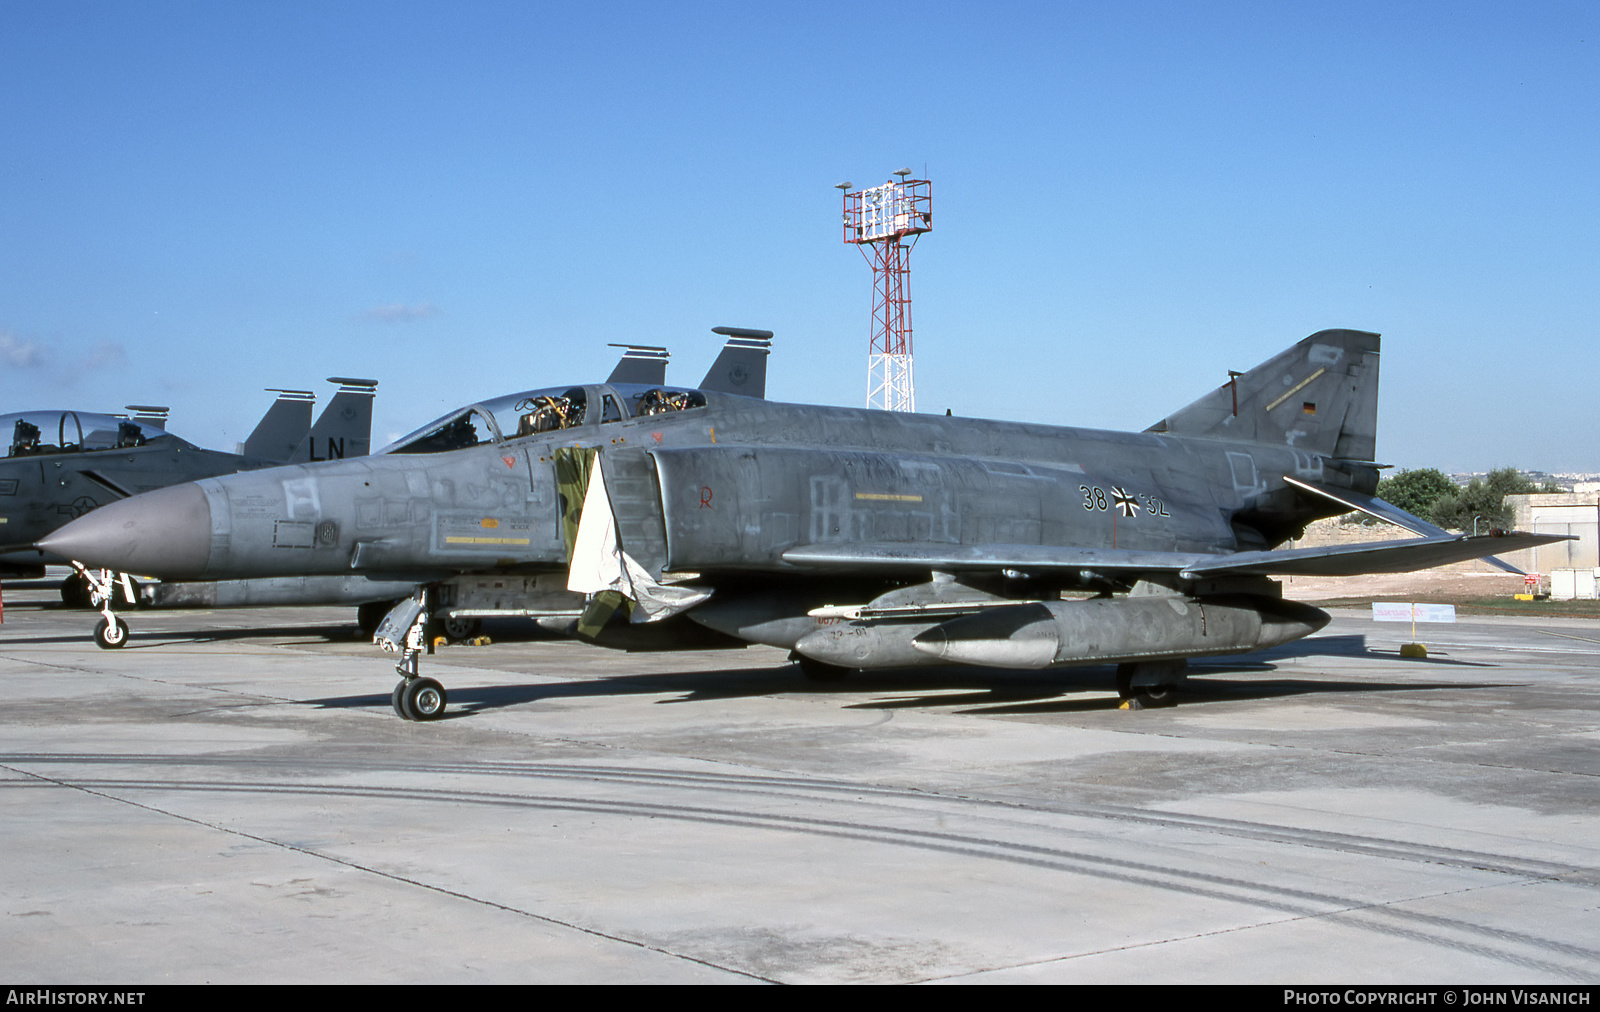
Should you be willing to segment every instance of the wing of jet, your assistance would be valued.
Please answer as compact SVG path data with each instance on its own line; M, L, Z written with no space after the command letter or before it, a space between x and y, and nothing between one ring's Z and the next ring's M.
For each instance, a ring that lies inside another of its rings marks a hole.
M842 546L806 546L785 552L783 559L797 567L819 571L896 573L941 572L1090 572L1122 578L1159 578L1166 576L1187 580L1221 576L1353 576L1415 571L1539 546L1568 538L1564 536L1512 532L1475 536L1444 534L1439 537L1268 551L1217 554L1013 545L953 546L927 544L865 543Z
M770 332L716 328L728 342L699 388L613 381L528 390L470 405L426 425L364 461L329 461L197 481L137 497L85 516L46 540L46 547L97 568L186 580L353 575L412 583L419 589L380 623L376 641L400 654L394 709L406 719L433 719L445 710L445 687L418 669L428 630L441 619L513 614L563 624L588 641L631 651L761 643L786 648L812 678L835 678L851 670L956 663L1016 669L1114 663L1128 705L1170 702L1191 658L1259 650L1316 632L1328 615L1284 598L1273 576L1389 573L1490 556L1561 539L1509 531L1469 538L1442 531L1374 497L1379 335L1353 330L1320 331L1139 433L768 402L763 395ZM1354 509L1385 518L1420 536L1375 544L1292 548L1307 523Z

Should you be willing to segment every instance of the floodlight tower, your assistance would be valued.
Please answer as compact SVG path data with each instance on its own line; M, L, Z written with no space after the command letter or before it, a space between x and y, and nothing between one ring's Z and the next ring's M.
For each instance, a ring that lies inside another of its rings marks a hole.
M843 192L843 242L857 245L874 270L874 297L868 359L867 407L896 411L915 411L909 281L909 254L921 234L931 230L931 181L907 179L912 169L904 168L893 173L901 179L851 193L849 181L837 185Z

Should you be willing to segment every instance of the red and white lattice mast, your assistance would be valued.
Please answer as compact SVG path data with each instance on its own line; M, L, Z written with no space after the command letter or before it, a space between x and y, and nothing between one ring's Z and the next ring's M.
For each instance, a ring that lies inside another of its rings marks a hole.
M837 184L843 193L844 242L857 245L874 270L874 298L868 360L867 407L909 412L915 410L909 282L909 255L920 235L931 230L931 181L908 179L910 168L895 171L900 181L852 192L850 183Z

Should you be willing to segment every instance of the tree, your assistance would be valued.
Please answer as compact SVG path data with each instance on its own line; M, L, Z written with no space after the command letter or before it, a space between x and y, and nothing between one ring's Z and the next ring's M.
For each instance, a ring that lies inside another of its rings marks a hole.
M1511 513L1504 501L1506 495L1564 491L1558 486L1538 484L1529 480L1513 467L1504 467L1491 470L1486 478L1473 478L1467 486L1435 500L1430 509L1430 519L1440 527L1471 531L1476 520L1479 529L1511 526Z
M1428 516L1436 501L1444 497L1457 495L1462 490L1448 476L1436 469L1403 470L1379 483L1376 493L1378 497L1418 516Z

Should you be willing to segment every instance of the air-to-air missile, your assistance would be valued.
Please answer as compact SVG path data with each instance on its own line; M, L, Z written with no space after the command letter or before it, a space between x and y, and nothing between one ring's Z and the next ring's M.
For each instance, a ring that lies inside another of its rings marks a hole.
M1413 570L1531 547L1556 537L1496 531L1482 538L1451 535L1374 497L1379 335L1342 329L1319 332L1137 434L919 414L771 403L763 398L770 333L718 328L730 341L699 388L623 381L532 390L471 405L432 422L368 458L284 467L183 484L102 508L45 539L45 548L98 568L185 579L344 574L413 582L418 591L386 616L375 638L401 655L393 706L406 719L435 719L448 702L444 686L418 669L440 618L527 614L598 644L633 650L761 643L788 648L807 675L827 680L861 668L955 663L1026 669L1079 664L1118 664L1118 690L1133 706L1167 702L1184 680L1187 658L1256 650L1312 634L1329 620L1323 611L1283 599L1272 574L1346 575ZM1356 510L1393 522L1420 536L1375 544L1277 549L1313 520Z

